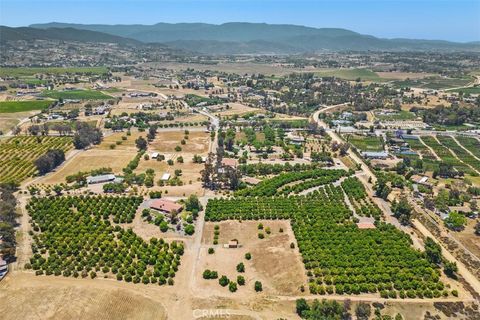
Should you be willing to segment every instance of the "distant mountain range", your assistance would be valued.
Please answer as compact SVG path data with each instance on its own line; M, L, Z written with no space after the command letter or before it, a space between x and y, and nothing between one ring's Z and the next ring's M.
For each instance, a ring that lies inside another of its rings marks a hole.
M118 25L50 23L32 25L28 28L13 28L1 27L0 32L0 39L20 37L27 38L53 38L67 40L103 42L113 42L131 45L139 45L143 43L162 43L175 48L207 54L284 54L327 51L423 51L427 50L456 51L480 51L480 42L460 43L437 40L383 39L339 28L316 28L292 25L278 25L259 23L227 23L218 25L199 23L180 23L176 24L160 23L153 25Z
M68 27L66 28L54 28L42 29L27 27L13 28L4 26L0 26L0 42L15 40L53 40L74 41L83 42L106 43L116 43L124 45L129 45L133 46L142 44L140 41L100 32L88 30L82 30Z

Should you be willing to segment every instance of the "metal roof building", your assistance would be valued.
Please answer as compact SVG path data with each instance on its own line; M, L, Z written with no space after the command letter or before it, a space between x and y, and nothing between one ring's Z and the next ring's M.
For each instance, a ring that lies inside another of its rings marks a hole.
M87 183L90 184L102 183L107 182L114 181L116 177L115 176L114 174L107 174L105 175L91 176L87 177Z

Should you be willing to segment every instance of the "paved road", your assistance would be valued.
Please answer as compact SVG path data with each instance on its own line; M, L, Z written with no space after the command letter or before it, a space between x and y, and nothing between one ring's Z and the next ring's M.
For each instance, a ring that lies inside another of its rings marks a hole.
M338 143L342 143L344 142L336 132L332 130L330 130L325 122L319 118L320 113L324 113L333 109L337 108L340 106L348 105L345 103L341 104L325 107L315 112L312 116L314 121L315 121L321 126L325 128L327 133L332 139L334 141ZM346 152L354 161L356 163L361 165L361 170L367 174L367 179L371 178L372 183L376 183L376 177L370 169L359 156L350 149Z

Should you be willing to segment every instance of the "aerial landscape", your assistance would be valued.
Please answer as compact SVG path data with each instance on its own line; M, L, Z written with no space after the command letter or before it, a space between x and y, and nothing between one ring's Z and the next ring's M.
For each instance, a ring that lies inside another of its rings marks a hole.
M0 319L212 319L433 320L456 319L480 320L480 2L476 0L447 1L355 0L296 1L210 0L158 1L0 0Z

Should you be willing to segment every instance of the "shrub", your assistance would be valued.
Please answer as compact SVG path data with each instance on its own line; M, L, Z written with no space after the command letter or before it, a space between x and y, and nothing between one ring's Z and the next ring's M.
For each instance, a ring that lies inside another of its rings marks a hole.
M250 260L251 258L251 252L250 254L249 252L245 254L245 258L246 260Z
M240 285L245 285L245 278L243 276L239 275L238 277L237 275L237 283Z
M243 273L244 271L245 273L245 267L243 263L241 263L243 262L239 263L236 267L237 272Z
M256 292L259 292L263 290L262 283L259 281L255 281L254 288Z
M224 287L228 285L230 281L225 275L221 275L223 276L219 279L219 284Z
M208 250L208 254L214 254L215 252L214 248L209 248Z
M229 291L232 292L232 293L237 291L237 283L236 283L232 281L230 281L229 284Z

